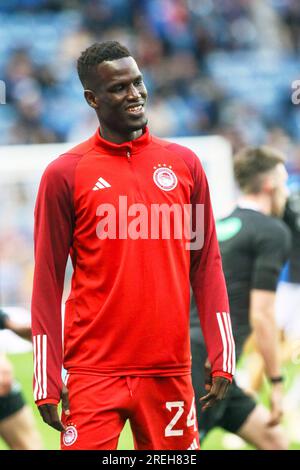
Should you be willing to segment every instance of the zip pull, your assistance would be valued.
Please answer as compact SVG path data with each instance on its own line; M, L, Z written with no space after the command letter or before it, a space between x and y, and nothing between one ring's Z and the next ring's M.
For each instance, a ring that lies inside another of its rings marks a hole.
M126 155L127 155L128 162L132 161L131 160L131 155L129 151L128 150Z

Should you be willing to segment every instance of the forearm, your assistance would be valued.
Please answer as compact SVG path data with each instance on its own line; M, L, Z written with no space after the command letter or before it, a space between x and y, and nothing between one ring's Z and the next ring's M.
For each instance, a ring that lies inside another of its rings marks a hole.
M22 338L28 340L28 341L32 341L31 325L25 325L19 324L8 318L6 322L6 328L10 330Z
M280 368L279 339L279 334L275 319L275 315L274 312L268 312L262 311L257 313L253 317L252 325L255 342L258 350L264 360L265 370L268 377L277 377L281 375Z

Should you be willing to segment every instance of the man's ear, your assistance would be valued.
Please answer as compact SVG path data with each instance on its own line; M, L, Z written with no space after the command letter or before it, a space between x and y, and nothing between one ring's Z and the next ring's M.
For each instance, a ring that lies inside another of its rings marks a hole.
M84 90L84 95L87 102L92 108L97 109L99 106L98 100L95 94L92 90L86 89L88 90Z
M274 175L271 173L269 174L264 176L262 184L262 190L267 193L272 193L275 187Z

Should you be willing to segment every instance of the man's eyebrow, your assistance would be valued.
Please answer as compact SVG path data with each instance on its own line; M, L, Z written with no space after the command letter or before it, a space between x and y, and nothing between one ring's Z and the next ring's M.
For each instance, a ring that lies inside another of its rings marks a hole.
M112 86L120 84L129 83L133 81L135 81L139 79L143 79L143 77L141 73L133 78L127 79L126 78L112 79L111 84L110 82L109 86Z

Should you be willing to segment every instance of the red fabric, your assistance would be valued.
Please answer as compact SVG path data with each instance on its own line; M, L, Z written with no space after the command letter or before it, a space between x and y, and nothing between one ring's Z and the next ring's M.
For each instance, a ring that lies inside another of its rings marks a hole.
M36 402L37 406L40 406L46 404L52 404L56 405L60 402L57 400L53 400L55 399L46 398L48 399L41 400L37 400Z
M232 383L233 376L231 374L221 371L216 371L212 373L212 377L217 377L217 376L226 378L227 379Z
M44 173L37 198L35 216L35 270L32 303L32 324L35 349L35 399L59 399L62 385L61 378L61 364L70 372L115 376L127 375L144 376L176 376L190 373L189 308L190 296L190 275L213 370L228 370L222 355L224 349L215 312L228 312L228 303L206 178L198 158L187 148L151 137L147 130L139 139L119 145L104 141L97 132L93 137L52 162ZM99 216L99 205L109 203L115 208L117 215L116 231L123 230L133 219L119 221L119 196L126 196L128 207L140 202L150 210L151 204L177 204L181 208L185 204L205 204L205 236L203 248L189 252L186 239L124 239L120 238L100 240L97 234L103 215ZM71 292L66 303L64 330L64 349L61 340L61 301L66 263L69 252L74 266ZM155 184L154 171L161 166L172 169L178 182L174 189L166 192ZM99 178L103 178L109 187L93 190Z
M128 417L134 438L135 450L188 450L192 445L192 450L199 450L199 444L194 395L190 376L151 378L153 377L103 377L75 374L71 374L68 383L71 414L67 417L63 414L62 421L67 428L67 432L61 435L61 450L116 450L119 436ZM177 422L171 423L173 419Z

